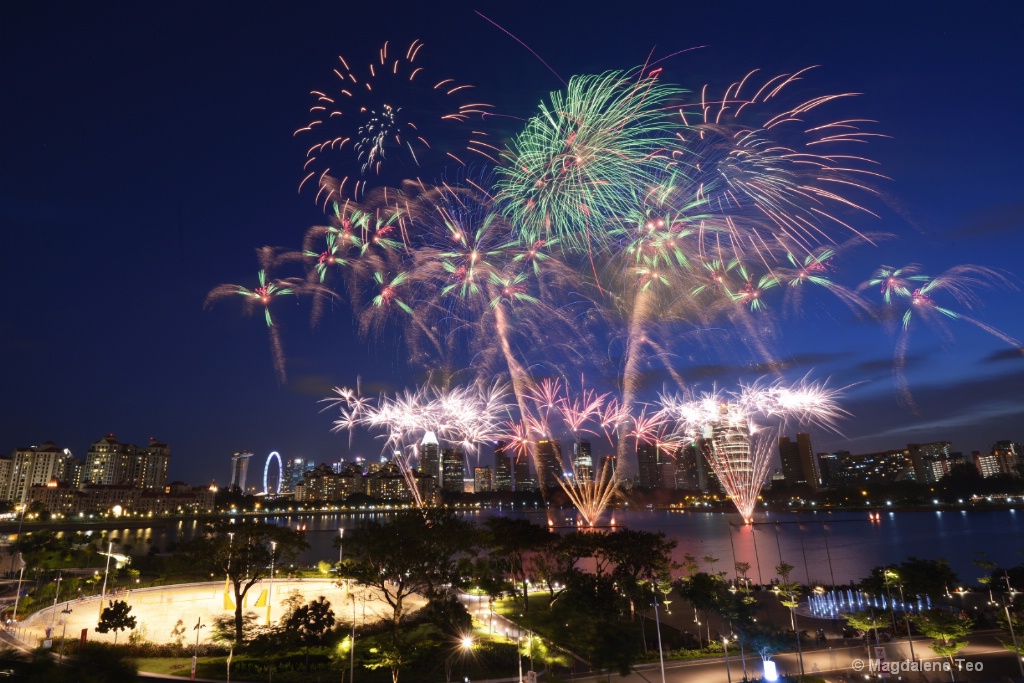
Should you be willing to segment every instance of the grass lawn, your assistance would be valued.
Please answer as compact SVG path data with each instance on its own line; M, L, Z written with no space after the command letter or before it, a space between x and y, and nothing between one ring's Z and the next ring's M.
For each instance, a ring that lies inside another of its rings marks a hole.
M189 678L191 673L191 657L175 657L171 658L139 658L134 660L139 671L177 676ZM197 662L197 674L203 677L222 678L226 677L226 657L200 657ZM220 675L211 675L213 669L219 664Z

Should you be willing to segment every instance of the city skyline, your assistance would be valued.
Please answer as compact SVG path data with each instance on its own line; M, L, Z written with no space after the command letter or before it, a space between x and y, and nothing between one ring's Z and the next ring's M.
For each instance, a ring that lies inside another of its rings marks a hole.
M129 6L47 12L47 4L12 3L1 9L3 76L13 96L0 143L5 159L0 211L15 292L4 299L4 385L0 453L50 440L84 454L87 439L112 432L135 442L152 434L175 447L171 479L227 482L231 454L241 450L329 460L348 453L348 436L334 434L318 400L361 377L364 394L392 393L423 381L423 371L410 368L394 332L384 339L360 339L346 305L336 306L310 330L306 303L277 309L289 366L289 382L279 386L262 322L226 305L203 311L204 294L223 282L247 282L259 268L253 251L265 245L299 246L305 229L326 221L307 193L297 193L308 143L291 135L308 119L309 91L327 85L337 54L368 60L386 39L402 46L419 37L428 63L475 88L502 116L499 132L516 130L549 92L563 87L542 62L467 6L403 12L383 23L372 7L345 10L314 4L240 17L225 8L204 8L197 16L171 8L143 12ZM662 64L668 75L692 89L708 82L721 89L755 68L770 76L821 64L804 78L808 92L863 92L844 106L851 117L878 120L867 154L880 163L880 195L855 227L899 236L855 253L842 267L848 283L864 281L879 264L921 263L932 276L964 262L1000 269L1020 283L1024 208L1020 202L1022 141L998 132L1024 105L1024 63L1012 33L1024 22L1024 9L987 5L979 10L907 5L841 17L798 3L775 9L749 7L725 21L693 22L695 7L674 6L625 24L566 8L481 10L537 53L562 77L630 67L686 49ZM841 434L812 433L815 450L865 453L942 440L965 455L1003 440L1024 441L1024 357L1001 340L959 320L948 321L948 337L917 329L906 356L907 378L920 414L899 407L892 373L894 341L880 325L857 320L845 307L810 299L799 317L781 320L774 360L798 377L810 372L846 389ZM735 342L711 351L683 339L678 350L689 382L730 386L766 373L768 365ZM969 314L1013 338L1024 338L1021 292L998 289L980 292L986 306ZM356 433L354 444L371 459L382 444ZM566 51L560 30L567 26L581 38ZM670 378L650 377L652 389Z

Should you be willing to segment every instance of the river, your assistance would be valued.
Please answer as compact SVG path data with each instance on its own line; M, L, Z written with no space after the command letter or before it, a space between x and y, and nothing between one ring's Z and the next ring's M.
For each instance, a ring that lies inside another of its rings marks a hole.
M701 560L708 554L718 559L713 571L726 571L732 578L734 561L750 562L749 579L763 584L775 577L780 558L794 567L793 578L808 584L844 584L866 577L874 566L898 563L911 556L926 559L946 558L964 584L976 584L981 572L973 563L981 554L1005 568L1024 563L1024 510L1004 509L981 511L952 510L882 512L872 521L867 511L772 513L758 516L753 526L742 526L736 513L683 511L613 511L616 525L644 531L661 531L678 543L673 558L681 564L686 553L697 557L705 571L712 569ZM305 528L311 548L298 559L304 563L338 559L333 543L340 529L352 529L371 519L382 519L387 513L366 512L353 514L327 513L266 517L271 523ZM168 527L112 528L108 530L119 547L130 546L130 555L144 554L154 545L160 552L193 536L202 523L190 519ZM540 524L548 524L546 512L494 508L465 512L467 518L477 522L494 515L525 517Z

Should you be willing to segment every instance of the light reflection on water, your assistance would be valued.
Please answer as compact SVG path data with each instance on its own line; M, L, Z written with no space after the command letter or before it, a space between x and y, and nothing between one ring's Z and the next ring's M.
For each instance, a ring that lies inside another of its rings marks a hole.
M638 511L615 510L616 524L643 531L661 531L678 543L673 558L681 564L686 553L697 557L703 572L711 569L702 559L709 555L718 559L713 571L726 571L731 579L734 562L750 562L749 579L764 584L776 576L775 568L782 560L795 567L792 578L806 583L843 584L866 577L874 566L898 563L911 556L925 559L946 558L965 584L975 584L981 572L973 563L980 551L1004 568L1024 564L1024 515L1014 510L976 511L920 511L881 512L878 521L868 520L868 511L844 511L832 513L772 513L758 515L753 526L740 526L739 515L716 512ZM296 528L303 524L311 547L298 560L310 564L322 559L334 561L338 554L333 544L339 528L352 529L371 519L384 519L388 513L369 512L353 514L286 515L264 518L269 522ZM169 527L109 529L118 549L130 544L132 555L143 555L153 547L162 552L194 536L201 524L190 519ZM507 509L480 509L464 515L475 522L496 515L526 517L539 524L548 525L547 511L513 512ZM572 511L550 511L556 524L563 523Z

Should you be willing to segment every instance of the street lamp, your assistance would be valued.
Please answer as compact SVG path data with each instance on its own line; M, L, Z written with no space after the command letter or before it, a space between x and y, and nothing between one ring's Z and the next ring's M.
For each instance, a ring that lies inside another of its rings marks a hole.
M722 639L727 670L727 679L728 683L731 683L731 670L728 651L728 646L729 638L723 635Z
M62 634L61 645L59 657L59 661L62 661L64 652L64 647L66 636L66 631L68 615L72 614L72 610L68 604L60 611L64 614Z
M339 577L343 560L343 544L344 528L338 528L339 536Z
M355 641L356 602L354 593L350 591L349 594L352 604L352 615L351 638L350 661L350 679L349 683L354 683L354 663Z
M53 606L51 612L51 622L50 627L47 633L47 638L52 637L52 633L55 622L56 608L59 598L60 586L62 579L62 574L58 573L57 582L57 586L55 594Z
M201 623L201 617L197 620L197 624L193 627L196 632L196 640L193 658L192 657L191 675L190 680L195 680L196 678L197 659L200 634L200 629L207 626Z
M665 673L660 626L660 621L658 607L658 597L657 592L655 592L654 607L656 619L656 628L658 639L659 658L662 683L665 683ZM655 586L655 591L658 589Z
M20 597L23 576L25 565L24 559L19 550L18 559L21 564L18 581L16 598L12 620L16 623L18 604ZM21 531L27 506L23 501L21 508L21 514L18 528L17 539L19 543L21 540Z
M911 658L912 661L917 661L914 652L912 635L910 622L901 579L898 573L894 572L890 572L897 580L901 603L903 608L904 618L907 631L909 648L910 648ZM1024 675L1024 670L1022 670L1022 675Z
M105 572L104 573L104 578L99 605L99 614L98 619L102 619L103 606L105 599L105 594L109 570L110 558L111 558L113 541L109 541L108 548Z
M267 597L267 611L266 624L268 627L271 623L272 594L273 588L274 574L276 554L276 541L271 541L272 550L271 565L271 571Z
M1004 578L1007 585L1007 589L1009 597L1009 602L1004 598L1004 609L1007 619L1007 623L1008 627L1014 647L1014 651L1016 655L1018 666L1021 672L1021 676L1024 677L1024 658L1020 654L1020 649L1017 643L1016 635L1013 629L1012 616L1009 607L1013 600L1015 593L1010 584L1008 574L1004 570Z

